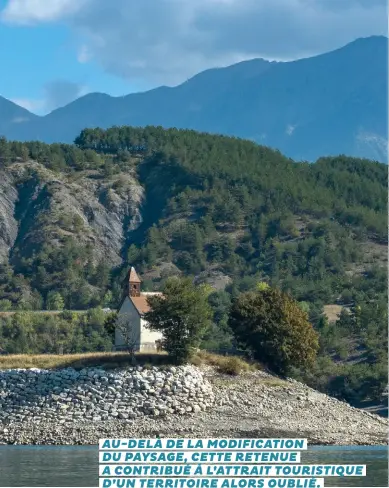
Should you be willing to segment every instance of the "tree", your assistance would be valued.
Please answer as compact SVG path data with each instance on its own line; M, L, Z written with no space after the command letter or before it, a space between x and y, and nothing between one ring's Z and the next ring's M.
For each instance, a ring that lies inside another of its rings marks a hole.
M0 136L0 157L5 159L9 158L10 154L10 147L8 143L7 144L7 140L4 136Z
M179 211L183 212L187 212L189 209L189 200L187 194L184 192L183 192L179 194L177 198L177 206Z
M138 259L140 255L140 250L133 244L131 244L127 252L127 262L132 265L135 264Z
M265 282L258 282L256 287L259 292L261 292L269 289L271 287Z
M52 291L48 293L46 300L46 309L49 310L63 310L64 306L64 301L60 293Z
M342 308L338 319L336 323L337 328L343 328L349 331L349 332L353 332L354 331L356 327L356 323L355 318L350 311L344 308Z
M116 311L105 314L104 327L108 334L113 338L115 333L115 329L118 321L118 314Z
M297 302L288 295L275 288L264 287L254 292L243 293L233 300L229 321L229 325L238 342L254 355L256 359L267 364L275 373L287 374L292 367L306 368L311 366L315 360L319 346L317 334L308 320L307 313L302 310Z
M201 285L196 287L189 278L171 277L166 282L163 291L163 295L149 296L148 300L151 310L145 314L145 318L151 330L161 331L163 336L162 343L163 349L168 352L174 362L178 364L183 364L187 362L198 347L205 332L211 324L212 311L208 301L209 289Z
M298 302L298 304L302 311L303 311L308 314L309 314L310 310L310 308L309 303L308 303L304 301L300 301L302 302Z
M108 290L105 294L103 298L103 303L101 304L105 307L109 307L112 306L113 300L113 295L111 291L112 290Z
M0 300L0 311L8 311L12 309L12 303L11 301L7 299L2 299L4 300Z

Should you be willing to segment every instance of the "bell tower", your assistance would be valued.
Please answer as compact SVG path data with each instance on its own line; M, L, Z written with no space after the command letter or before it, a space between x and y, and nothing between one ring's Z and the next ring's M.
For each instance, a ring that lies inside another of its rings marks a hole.
M140 287L141 281L136 272L134 267L131 267L131 268L128 275L128 296L131 297L139 297L140 295Z

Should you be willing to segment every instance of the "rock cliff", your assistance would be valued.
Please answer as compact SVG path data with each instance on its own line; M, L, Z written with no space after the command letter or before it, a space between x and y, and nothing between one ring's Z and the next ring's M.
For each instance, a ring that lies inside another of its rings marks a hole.
M58 245L63 244L67 237L73 238L82 246L93 245L93 261L98 262L104 260L108 265L115 266L122 262L122 249L128 232L135 229L142 221L141 208L143 197L143 189L131 173L119 173L113 177L105 179L95 171L78 172L76 176L64 173L54 173L38 163L33 161L26 163L15 163L0 171L0 264L28 257L41 248L46 241Z
M15 217L15 206L18 199L18 192L12 177L4 171L0 173L0 262L3 263L7 261L9 253L15 242L18 232L18 223Z

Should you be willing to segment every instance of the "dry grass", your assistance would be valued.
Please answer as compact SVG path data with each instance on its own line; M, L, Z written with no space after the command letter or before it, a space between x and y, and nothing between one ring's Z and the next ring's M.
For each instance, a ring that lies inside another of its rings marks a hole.
M19 368L26 369L30 368L49 369L56 369L72 367L78 370L87 367L100 367L104 369L112 369L121 368L134 365L129 354L122 352L115 353L90 353L55 355L30 355L26 354L14 355L6 355L0 356L0 369L14 369ZM192 359L191 363L198 366L205 365L209 365L214 367L220 373L231 375L238 375L242 372L256 370L258 366L252 365L240 358L235 356L221 356L200 351ZM143 366L162 366L171 364L169 357L165 352L153 353L142 352L135 355L135 364Z
M275 377L273 378L261 378L259 381L259 383L268 387L272 387L287 386L288 384L288 382L279 378Z
M70 367L77 369L81 369L85 367L101 367L105 369L114 369L133 365L130 355L126 353L82 353L84 354L44 355L8 355L0 356L0 369L26 368L55 369ZM169 357L163 353L145 353L136 353L136 364L144 366L152 366L156 365L160 366L169 364Z
M192 361L196 365L206 364L215 367L217 371L223 374L234 375L238 375L243 372L250 371L256 369L255 366L236 356L223 356L215 354L211 354L203 351L200 351Z
M288 382L277 377L265 377L267 378L259 377L250 377L250 383L253 387L259 386L263 386L269 389L280 387L285 387L289 386ZM230 388L235 389L237 384L239 386L239 378L236 382L232 377L223 376L225 377L216 377L211 380L214 385L230 389Z
M327 318L329 322L336 322L339 318L341 312L344 307L340 305L332 304L328 304L330 305L324 305L323 310L324 314Z

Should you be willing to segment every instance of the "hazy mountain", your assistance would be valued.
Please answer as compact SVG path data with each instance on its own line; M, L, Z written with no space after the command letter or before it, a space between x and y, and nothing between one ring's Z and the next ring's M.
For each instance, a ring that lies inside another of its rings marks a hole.
M247 138L278 149L296 159L313 160L322 155L348 154L387 162L387 37L374 36L355 41L332 52L291 62L273 62L257 59L236 64L229 67L204 71L177 87L163 87L122 97L113 97L98 93L89 94L43 117L34 117L30 113L28 121L16 123L0 105L0 130L6 137L24 140L38 139L47 142L71 142L84 127L109 127L113 125L130 125L134 126L157 125L168 127L186 128Z
M11 101L0 96L0 135L5 135L8 137L20 137L18 135L24 131L19 131L20 126L26 126L30 122L39 120L39 117L35 115Z

